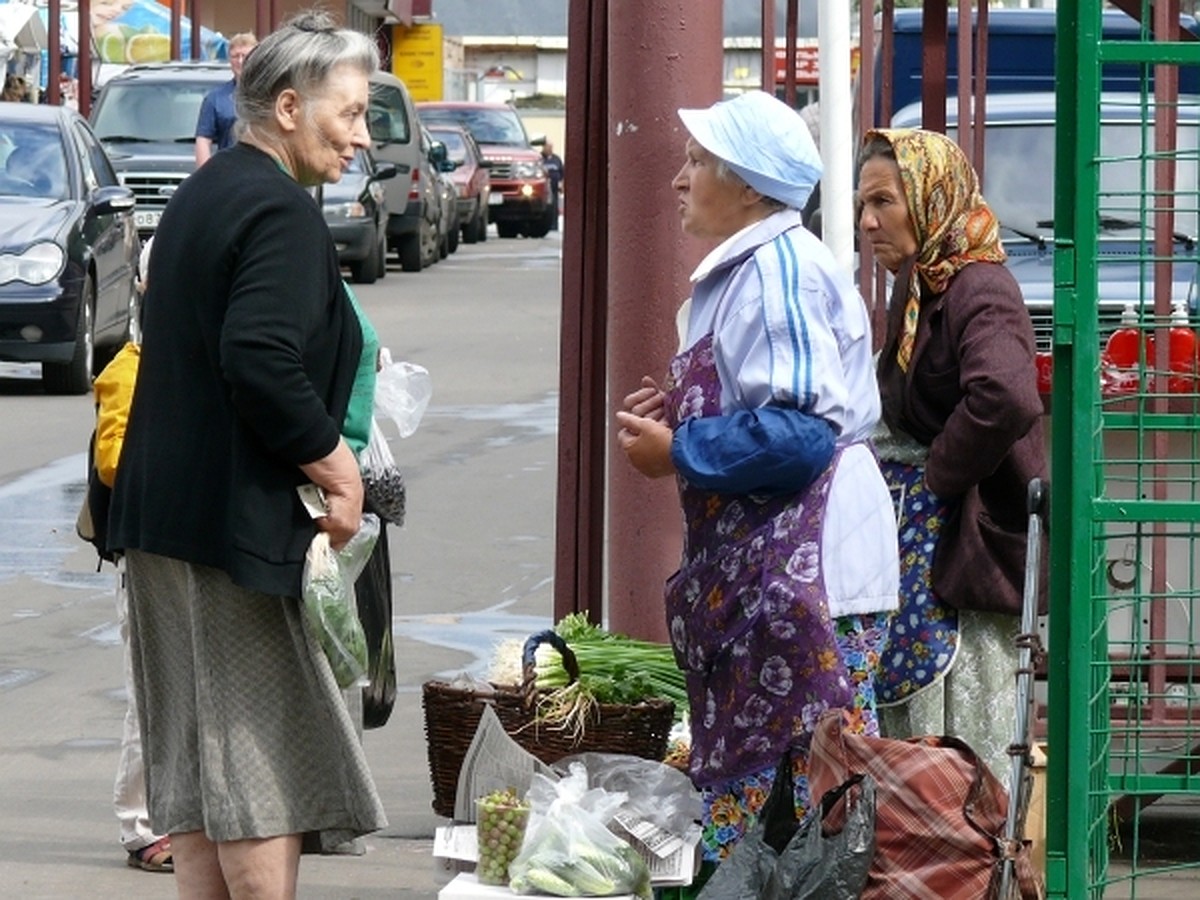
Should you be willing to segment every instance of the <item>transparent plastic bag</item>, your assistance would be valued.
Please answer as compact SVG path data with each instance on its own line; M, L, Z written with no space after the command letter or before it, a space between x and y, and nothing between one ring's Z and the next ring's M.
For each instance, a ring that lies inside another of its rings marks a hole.
M403 475L396 464L384 435L377 421L373 419L369 442L360 459L360 468L366 505L387 522L399 526L404 524L406 505L406 489Z
M358 616L354 584L369 558L379 533L380 523L378 516L366 514L358 531L340 551L332 550L327 532L317 532L306 555L302 579L302 609L304 622L325 653L339 687L343 689L367 684L368 656L365 634Z
M627 799L627 794L588 787L587 771L581 763L570 765L570 774L558 781L534 774L528 797L532 812L520 853L510 865L510 888L518 893L535 891L560 896L596 897L629 894L648 900L651 896L650 874L645 860L625 841L609 830L606 824Z
M381 348L380 353L380 368L376 375L374 411L376 417L388 418L395 422L401 437L408 437L416 430L427 407L432 393L431 380L428 372L424 367L404 361L393 362L388 348Z
M555 770L568 771L573 764L580 763L585 767L590 785L613 793L624 792L629 796L620 809L621 813L649 822L675 835L683 835L702 814L702 803L700 795L684 772L661 762L624 754L589 752L568 755L554 763Z

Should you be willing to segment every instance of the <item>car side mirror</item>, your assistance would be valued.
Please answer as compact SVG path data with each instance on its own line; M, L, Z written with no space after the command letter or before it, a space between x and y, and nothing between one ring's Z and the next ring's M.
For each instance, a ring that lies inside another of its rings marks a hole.
M136 202L135 195L131 189L121 186L102 186L94 192L91 205L92 213L96 215L109 215L133 210Z
M446 159L440 163L440 169L444 172L452 172L458 168L460 164L454 160Z
M429 160L439 167L447 160L448 156L447 149L444 143L440 141L433 141L430 146L428 154Z
M392 179L399 173L396 164L389 162L382 162L377 165L374 172L371 176L371 181L380 181Z

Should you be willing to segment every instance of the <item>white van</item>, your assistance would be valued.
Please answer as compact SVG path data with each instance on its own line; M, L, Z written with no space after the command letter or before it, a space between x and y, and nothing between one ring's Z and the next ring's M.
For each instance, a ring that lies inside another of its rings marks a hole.
M370 76L370 103L367 119L375 157L380 161L395 163L397 175L386 182L386 204L388 211L387 239L389 249L397 253L403 271L418 271L440 258L441 230L441 207L436 169L439 148L444 160L445 148L438 142L427 155L422 149L421 132L417 111L404 82L389 73L379 70Z

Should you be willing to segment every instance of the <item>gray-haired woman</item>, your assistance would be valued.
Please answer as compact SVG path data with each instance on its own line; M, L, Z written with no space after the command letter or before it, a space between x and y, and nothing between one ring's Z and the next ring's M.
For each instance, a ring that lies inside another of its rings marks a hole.
M180 897L294 897L304 834L316 834L326 849L387 824L353 724L328 664L302 626L299 601L304 556L315 526L298 499L297 486L312 481L324 490L329 513L314 523L341 547L361 524L362 486L352 445L369 424L374 363L375 338L340 279L336 249L306 187L338 180L358 148L367 146L368 75L378 67L378 52L368 36L336 28L325 14L306 12L264 39L247 61L236 91L241 140L183 182L162 216L152 253L141 364L113 497L109 545L125 552L128 569L135 690L141 710L149 808L154 828L170 834Z

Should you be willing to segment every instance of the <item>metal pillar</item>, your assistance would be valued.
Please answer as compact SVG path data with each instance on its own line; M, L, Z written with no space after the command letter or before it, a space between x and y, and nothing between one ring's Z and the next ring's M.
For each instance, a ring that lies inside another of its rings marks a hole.
M554 618L582 611L597 625L603 622L604 464L611 427L606 395L607 264L608 260L607 53L608 0L571 0L568 12L566 147L572 170L571 201L565 205L562 282Z
M92 37L90 0L78 0L78 55L77 66L78 72L77 105L80 116L89 117L93 89L92 78Z
M60 82L62 70L61 47L61 0L49 0L47 9L48 15L47 27L48 47L48 64L47 85L46 89L47 101L50 105L59 105L62 101L61 87Z
M612 414L624 394L638 386L643 374L661 379L678 343L674 325L677 306L688 293L688 275L708 248L682 236L671 181L682 163L686 134L677 116L677 108L707 106L721 98L723 4L683 0L609 0L608 154L609 166L608 248L609 426L609 616L612 629L645 638L666 639L662 601L663 582L679 562L682 528L673 479L648 480L631 468L612 443Z
M183 0L171 0L170 9L170 60L182 60L182 48L181 21L183 5Z
M201 0L191 0L190 7L191 26L190 31L191 53L190 58L193 60L198 60L202 58L202 52L201 43L202 39L201 30Z

